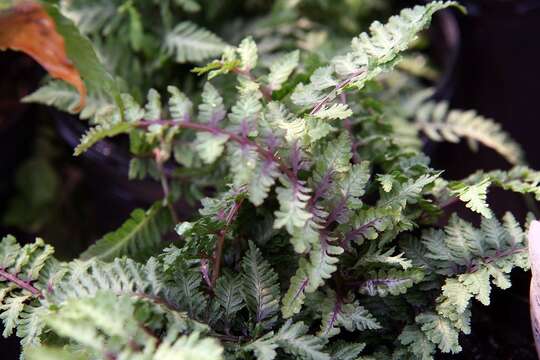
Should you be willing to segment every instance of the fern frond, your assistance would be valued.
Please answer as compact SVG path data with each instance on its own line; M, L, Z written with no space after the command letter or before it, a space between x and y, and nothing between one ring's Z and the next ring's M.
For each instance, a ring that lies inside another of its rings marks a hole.
M408 325L404 327L404 328L398 338L398 339L402 345L406 346L406 350L408 354L412 354L416 358L420 360L429 360L433 359L433 355L436 349L436 345L427 338L425 334L421 331L419 327L415 325ZM399 356L396 358L400 358Z
M361 89L367 81L372 79L381 73L392 69L399 59L400 53L407 49L416 39L419 32L429 25L432 15L437 11L452 6L460 7L455 1L435 1L424 6L416 6L412 9L403 9L399 15L393 16L384 25L377 21L370 26L370 33L362 33L351 41L351 52L333 58L331 66L319 68L310 79L310 84L298 84L291 98L296 105L303 106L311 106L315 105L314 110L318 110L322 104L334 101L338 94L347 86L354 86Z
M540 200L540 172L536 171L524 166L517 166L508 171L503 171L497 170L485 173L481 172L472 175L468 178L464 180L464 183L469 184L473 184L481 181L485 178L489 179L492 183L494 185L513 192L524 194L531 194L535 196L536 200Z
M205 29L201 28L189 21L185 21L180 23L170 32L166 36L164 45L167 52L174 57L177 62L181 63L202 61L220 55L223 51L226 45L218 36Z
M401 270L395 269L385 270L367 272L366 278L360 285L358 289L360 293L372 296L379 296L383 297L389 295L397 295L406 293L409 288L423 279L424 273L417 269Z
M309 254L309 266L307 267L308 281L305 291L309 292L313 292L318 288L324 284L325 280L330 279L332 275L337 269L337 264L339 261L338 256L342 254L344 250L341 247L334 245L327 241L323 241L315 243Z
M185 11L187 12L194 13L200 11L201 7L201 6L198 2L198 0L175 0L174 3L179 6Z
M117 257L128 256L135 259L145 259L161 246L163 240L162 236L173 228L172 219L168 210L160 201L146 211L139 209L134 210L131 214L129 219L118 229L106 235L86 250L81 256L83 260L94 258L104 261L110 261Z
M226 321L231 321L236 313L242 309L245 305L241 291L242 284L239 276L234 277L232 274L224 273L218 280L216 284L215 293L217 302L220 304Z
M178 119L186 121L190 121L192 109L193 104L189 98L175 86L170 86L166 89L171 95L168 103L169 107L169 111L174 119Z
M215 162L222 154L225 148L226 143L229 139L229 135L225 134L215 134L203 132L196 133L196 138L194 142L194 147L196 152L203 162L207 164L211 164Z
M262 109L262 105L258 97L251 93L249 93L240 95L238 99L231 109L231 112L228 117L232 124L239 125L245 124L246 125L251 124L255 124L260 117Z
M273 360L276 358L277 354L276 350L279 346L275 340L274 332L269 332L255 341L251 342L244 347L245 350L253 352L257 360Z
M265 159L265 160L257 162L257 167L254 172L255 174L249 183L247 188L250 200L255 206L260 206L267 197L271 187L275 184L275 180L280 174L277 163L271 159Z
M395 246L385 251L378 249L375 243L371 243L371 245L366 253L356 262L355 267L361 266L365 266L369 264L377 263L395 267L401 267L404 271L412 267L412 263L411 260L404 257L404 253L395 254Z
M284 105L277 102L270 102L267 106L264 116L267 121L268 122L272 132L278 133L284 137L287 143L302 142L303 139L307 134L306 120L300 118L296 118L293 114L288 111Z
M275 321L277 313L279 309L280 293L278 279L277 275L266 260L262 256L261 252L257 248L254 243L250 241L248 253L244 257L242 261L242 277L243 283L242 290L247 304L250 310L254 315L255 323L262 323L263 328L270 328Z
M17 331L16 333L17 337L21 338L21 344L23 348L31 346L36 346L40 344L40 336L45 328L44 320L49 313L48 309L37 304L26 305L23 311L19 316L19 320L17 326Z
M39 307L38 299L43 297L43 293L40 287L47 274L48 267L53 260L52 256L54 251L52 247L44 243L40 238L33 243L20 247L13 236L5 236L0 243L0 317L4 324L3 337L10 336L16 330L22 344L39 344L38 337L43 329L42 314L44 309Z
M487 218L492 218L492 213L486 201L487 197L487 191L491 183L487 177L480 182L476 184L472 185L467 185L453 188L452 190L453 194L457 195L461 201L466 202L466 207L471 209L473 211L478 213Z
M307 335L308 327L301 322L293 323L290 319L281 327L276 335L276 341L285 352L294 356L307 360L329 360L331 357L326 353L322 351L325 344L324 340L311 335Z
M37 103L52 106L60 110L71 113L76 113L76 109L80 106L80 96L75 88L62 81L50 81L31 94L24 97L21 102L30 103ZM86 99L85 106L78 115L80 119L89 119L95 116L104 107L111 104L113 100L104 94L90 91Z
M426 232L423 236L423 243L427 250L426 257L435 260L434 265L444 273L450 271L454 265L465 267L483 263L485 258L494 253L498 254L497 258L508 256L526 256L523 245L525 238L523 231L512 216L508 214L504 218L504 226L496 218L483 218L479 229L475 228L470 224L456 216L451 217L445 231L436 231ZM524 264L524 261L520 260L515 264Z
M442 141L457 142L462 138L466 139L474 151L477 147L477 142L496 151L512 164L519 164L523 162L523 152L520 146L505 132L501 128L501 126L492 120L479 115L474 111L448 110L448 104L444 102L440 103L436 103L428 102L418 109L416 123L417 127L421 130L431 139L435 141Z
M360 203L356 200L354 198L359 198L365 194L366 188L371 176L370 169L370 161L362 161L361 163L352 165L349 171L339 183L339 188L341 195L349 200L353 198L353 200L349 201L349 206L354 207L360 206L361 202Z
M268 83L269 87L273 90L280 90L282 86L287 80L296 68L298 65L300 52L297 50L283 56L279 58L271 64L270 68L270 72L268 76Z
M132 128L132 124L125 122L121 122L114 124L106 124L98 125L89 129L82 137L79 144L74 150L74 155L78 156L85 152L96 143L99 141L109 137L113 137L120 134L129 132Z
M331 359L342 360L358 360L360 353L365 349L365 343L351 343L343 341L335 341L330 344L331 354Z
M197 319L207 307L207 300L201 290L201 286L202 278L198 272L190 270L183 270L178 272L169 283L168 297L175 300L174 301L178 304L180 308L186 311L192 318Z
M462 349L459 344L458 337L459 333L452 325L449 320L443 318L431 313L422 313L417 316L415 320L421 327L421 329L429 340L438 346L441 351L445 353L459 353Z
M78 344L79 349L90 355L98 356L112 352L120 358L140 358L141 354L145 354L146 358L165 360L180 356L185 359L221 359L223 350L215 339L201 338L199 332L195 331L189 335L179 336L178 331L172 330L165 335L163 339L159 339L148 330L143 330L144 323L138 324L139 319L136 314L138 304L131 297L118 295L107 292L98 292L92 298L72 299L52 316L46 320L48 326L60 337L70 339Z
M318 289L337 269L336 265L339 261L337 256L343 253L343 249L326 241L315 242L309 254L309 259L301 258L299 262L299 266L295 274L291 279L290 286L283 299L282 313L284 318L288 318L299 312L305 299L306 293L311 293Z
M157 268L156 260L152 258L144 265L139 264L130 259L120 259L116 258L112 263L105 263L94 260L83 262L77 260L68 264L63 268L58 276L49 280L50 291L46 293L46 300L55 304L61 304L73 298L89 298L102 291L108 291L119 294L134 296L138 294L142 296L159 296L164 285L162 277Z
M383 193L377 205L379 207L389 207L404 208L408 203L413 204L417 202L420 195L424 188L434 182L439 177L441 173L433 175L425 174L416 179L409 179L406 183L394 186L392 190L388 193Z
M322 304L318 304L322 317L321 327L318 334L320 336L328 338L340 334L340 327L344 327L347 331L352 332L356 330L361 331L369 329L379 329L381 326L372 314L366 309L357 302L359 301L345 302L351 299L338 299L334 291L329 290L323 295Z
M216 339L207 337L205 338L201 337L199 333L195 332L187 336L182 336L175 340L171 340L174 336L166 338L166 341L159 346L153 358L156 360L170 360L178 358L189 360L197 360L201 359L210 360L219 360L223 359L223 348Z
M4 337L8 337L12 334L18 323L20 321L19 318L25 307L25 303L31 298L31 295L20 295L16 296L10 296L4 299L2 304L0 307L0 318L3 322L4 326L4 330L2 334Z
M237 50L240 57L240 63L242 71L249 71L256 67L258 59L258 51L257 46L252 37L247 37L241 41L239 45Z
M309 281L308 272L309 262L304 258L300 258L298 268L295 274L291 277L289 287L282 300L282 305L281 309L283 317L287 319L298 313L300 311L306 296L305 290Z
M336 140L328 142L322 151L315 153L316 157L315 168L313 177L317 185L317 193L318 197L322 197L326 194L321 189L328 188L332 179L347 172L350 168L350 159L352 158L351 149L351 141L347 133L342 133Z
M370 208L358 212L355 217L351 220L352 228L344 234L344 242L348 247L352 241L358 244L362 244L366 239L371 240L375 239L384 231L392 227L394 221L394 217L398 215L394 210L390 209L378 208Z
M283 186L276 188L277 198L281 208L275 212L275 217L274 228L277 229L284 227L290 234L294 234L296 228L303 228L308 220L312 218L312 214L306 210L308 201L310 197L308 194L310 190L301 182L291 183L290 179L280 178L281 182ZM305 251L299 248L300 252Z
M209 82L205 83L201 97L202 97L202 101L198 108L198 120L204 123L216 124L222 120L226 116L226 111L223 102L223 98L214 86Z
M316 118L328 120L335 120L333 119L341 120L345 119L349 117L353 114L351 109L346 104L342 104L336 103L329 107L322 108L314 115Z

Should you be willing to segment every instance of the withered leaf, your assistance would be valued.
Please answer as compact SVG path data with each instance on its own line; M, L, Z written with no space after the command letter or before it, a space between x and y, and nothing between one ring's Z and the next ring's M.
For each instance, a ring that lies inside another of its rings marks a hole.
M0 49L11 49L24 52L30 56L45 68L51 76L65 81L73 85L81 95L78 110L84 108L87 91L79 72L67 55L64 39L57 31L54 21L39 3L27 0L17 2L14 6L0 12Z

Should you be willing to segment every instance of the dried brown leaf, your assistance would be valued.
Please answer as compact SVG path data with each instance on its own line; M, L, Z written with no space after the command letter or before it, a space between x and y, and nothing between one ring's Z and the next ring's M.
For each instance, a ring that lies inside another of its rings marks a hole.
M57 30L53 20L39 3L32 1L20 1L14 6L0 12L0 49L11 49L24 52L30 56L45 68L52 77L66 81L75 87L80 95L80 102L78 110L84 108L87 91L79 72L67 55L64 40Z

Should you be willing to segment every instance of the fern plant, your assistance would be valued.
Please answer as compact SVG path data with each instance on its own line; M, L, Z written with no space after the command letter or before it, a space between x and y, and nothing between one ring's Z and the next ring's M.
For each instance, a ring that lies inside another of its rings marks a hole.
M277 0L269 1L252 0L240 3L234 0L169 0L163 1L123 0L56 0L50 2L58 6L59 11L75 23L82 34L92 40L108 71L119 80L120 87L141 100L151 87L164 91L169 84L181 87L183 91L195 96L198 79L190 74L186 65L198 64L221 55L229 43L236 43L246 34L251 35L263 42L261 56L266 64L272 63L276 56L296 48L295 44L300 44L300 48L315 50L322 56L329 51L324 39L333 38L330 49L334 51L345 42L344 34L358 31L356 21L366 17L371 13L388 8L388 4L357 1L344 3L334 8L325 2L314 2L310 0L290 1ZM78 106L78 95L73 89L60 81L46 79L44 85L32 94L26 97L24 101L52 105L63 111L75 113ZM89 89L88 104L78 117L93 120L100 109L115 102L109 91L102 91L99 86ZM319 16L322 10L327 12L330 7L337 11L336 18L344 19L339 26Z
M164 199L147 210L137 210L118 230L103 237L77 259L64 263L53 258L53 249L40 240L22 247L9 235L0 244L1 314L7 335L17 332L27 359L304 359L308 360L401 359L431 359L438 353L456 353L462 350L458 338L471 332L471 302L489 304L491 287L509 288L512 268L529 269L524 225L508 212L500 221L489 208L487 193L492 186L540 198L540 173L521 165L509 171L478 172L460 181L445 181L442 171L431 168L419 140L421 130L435 140L456 141L458 137L494 148L512 162L523 157L519 147L489 120L475 116L464 128L457 125L464 114L422 102L418 88L389 88L391 76L404 76L394 68L435 12L458 4L440 1L404 10L384 24L377 22L351 42L350 49L328 60L309 64L310 54L302 49L284 54L269 65L261 63L257 44L251 36L241 41L238 47L227 47L221 58L193 70L209 78L199 97L190 97L171 85L166 107L159 92L151 89L144 105L126 93L121 98L121 106L111 106L100 114L98 124L85 135L74 153L81 154L102 138L127 134L133 156L130 172L131 177L153 177L162 184ZM186 178L193 194L211 190L212 196L202 198L198 216L179 220L173 204L185 193ZM460 201L480 218L477 226L449 213L448 205ZM176 172L165 171L165 163L178 165ZM172 240L166 233L173 228L178 236ZM228 83L237 87L223 96Z

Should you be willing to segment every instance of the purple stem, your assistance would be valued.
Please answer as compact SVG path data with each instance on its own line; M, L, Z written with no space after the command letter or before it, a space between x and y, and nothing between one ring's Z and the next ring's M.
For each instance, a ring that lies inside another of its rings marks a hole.
M330 185L332 178L333 172L330 168L329 171L326 172L317 186L314 193L310 199L309 199L307 207L310 212L312 211L314 207L316 202L325 195L330 186Z
M473 273L477 271L481 263L486 264L488 264L492 262L508 256L514 255L514 254L522 252L527 251L527 249L523 247L524 248L511 248L507 250L502 252L498 252L493 256L484 257L481 261L477 261L476 263L472 263L467 269L466 273ZM458 272L454 273L458 275Z
M25 281L14 275L2 268L0 268L0 276L22 288L28 291L33 295L39 298L43 298L43 296L40 290L31 285L31 283L27 281Z
M325 331L325 335L327 335L329 331L334 325L334 324L336 321L337 317L341 310L342 302L340 297L336 297L336 302L332 311L332 316Z
M279 156L262 147L255 142L223 129L214 127L208 125L186 121L176 120L173 119L167 120L160 119L162 120L140 120L136 126L145 128L157 124L162 125L177 126L181 128L190 129L195 131L208 132L214 134L222 134L227 135L229 139L243 146L248 145L253 146L262 157L271 159L277 163L278 163L280 170L288 176L292 180L297 179L288 167Z
M350 231L346 234L342 241L342 244L344 248L349 248L349 246L350 242L354 240L359 236L363 234L367 229L374 226L377 222L381 220L380 218L375 218L362 225L357 228Z
M345 79L338 83L332 91L325 96L325 97L315 104L314 108L311 110L310 115L314 115L318 112L330 101L335 98L337 92L341 90L346 86L352 82L355 78L366 71L363 69L351 74Z
M352 128L352 124L350 118L346 118L343 122L343 126L348 132L350 136L352 144L351 143L352 156L352 160L353 164L356 164L360 162L360 159L357 150L359 146L359 142L356 139ZM347 104L347 96L344 92L340 94L340 99L341 103L346 104Z
M272 92L273 92L271 88L265 85L261 84L259 84L259 90L266 100L271 101L272 99ZM257 80L249 70L243 70L238 68L234 68L233 72L239 75L241 75L251 80L252 81L257 83Z
M340 200L338 204L332 210L328 216L326 220L325 227L327 227L333 223L343 212L345 210L346 210L347 197L343 196Z

